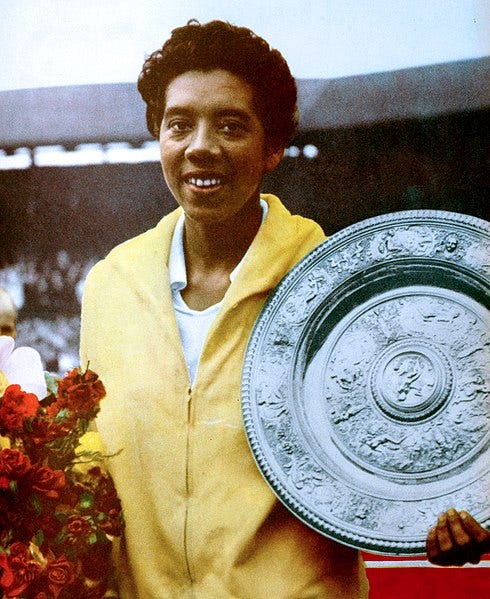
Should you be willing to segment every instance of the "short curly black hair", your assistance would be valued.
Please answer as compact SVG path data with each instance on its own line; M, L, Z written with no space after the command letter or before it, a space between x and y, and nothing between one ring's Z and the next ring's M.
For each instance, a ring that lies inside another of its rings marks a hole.
M247 28L216 20L203 24L191 19L185 26L174 29L162 48L155 51L145 60L138 81L138 89L147 106L146 115L148 129L154 137L158 139L165 106L165 96L167 87L174 78L190 70L208 71L216 69L226 70L241 78L252 87L255 107L264 129L269 146L276 148L285 147L294 135L297 125L297 91L295 82L286 61L278 50L272 49L266 41Z

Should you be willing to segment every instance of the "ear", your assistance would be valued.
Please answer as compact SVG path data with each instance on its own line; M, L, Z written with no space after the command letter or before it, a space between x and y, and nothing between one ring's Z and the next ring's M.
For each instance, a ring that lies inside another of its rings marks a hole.
M283 157L285 148L281 146L276 148L269 148L266 150L265 165L264 163L266 173L273 171L276 168Z

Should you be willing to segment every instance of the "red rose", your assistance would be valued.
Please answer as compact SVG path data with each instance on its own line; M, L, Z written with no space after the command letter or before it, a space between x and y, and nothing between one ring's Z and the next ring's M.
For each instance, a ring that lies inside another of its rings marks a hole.
M99 510L103 512L108 514L110 513L121 512L121 503L116 491L114 487L109 487L101 491L97 489L96 498L96 503Z
M48 587L54 598L57 599L57 598L63 590L74 582L76 578L76 570L74 564L67 559L64 555L63 555L47 563L47 569Z
M2 572L0 579L0 587L4 590L11 586L14 582L14 578L13 573L9 565L9 556L5 553L0 553L0 568Z
M0 474L6 476L11 480L16 480L23 477L31 469L31 463L29 457L21 452L14 449L5 448L0 451Z
M111 517L111 515L106 519L100 523L100 529L104 531L107 535L114 536L121 536L122 532L123 524L122 526L122 521L118 513L115 517Z
M27 546L19 542L15 542L10 547L10 554L6 559L2 553L0 564L3 570L0 584L4 592L6 597L18 597L35 579L39 577L42 571L41 565L33 559Z
M22 428L25 419L35 416L39 408L39 401L35 394L22 392L20 385L15 384L8 387L5 391L0 407L0 425L9 431L18 430Z
M92 525L88 519L82 516L73 515L68 518L66 526L67 532L77 538L89 535L92 531Z
M59 533L62 528L62 524L53 514L47 513L43 513L36 517L30 515L28 522L28 526L32 536L39 530L42 530L45 543L54 539Z
M79 502L82 495L85 491L85 487L79 483L73 484L73 480L71 485L67 485L64 491L61 499L61 503L66 506L67 509L72 509L76 507Z
M33 466L28 477L33 491L38 493L41 495L49 498L58 499L61 491L66 487L66 480L65 473L60 470L53 470L47 466Z

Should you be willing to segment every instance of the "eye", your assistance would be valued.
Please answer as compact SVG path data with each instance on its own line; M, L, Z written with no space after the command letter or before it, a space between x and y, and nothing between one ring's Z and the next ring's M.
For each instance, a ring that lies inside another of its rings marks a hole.
M243 123L239 121L233 120L225 120L220 123L220 130L226 134L232 136L238 136L242 135L245 131L245 127Z
M167 124L167 128L172 131L177 133L181 133L190 130L192 126L189 120L185 119L171 119Z

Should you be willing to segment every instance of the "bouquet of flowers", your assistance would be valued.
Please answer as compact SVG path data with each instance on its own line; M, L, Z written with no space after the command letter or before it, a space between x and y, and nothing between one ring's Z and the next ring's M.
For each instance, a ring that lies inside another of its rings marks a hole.
M30 599L98 599L106 593L112 538L121 534L122 524L121 506L111 478L97 464L100 453L83 449L81 439L99 410L99 403L105 394L103 384L92 370L74 369L60 380L43 374L39 354L30 348L14 348L14 340L8 337L0 337L0 434L3 438L0 453L0 597Z

